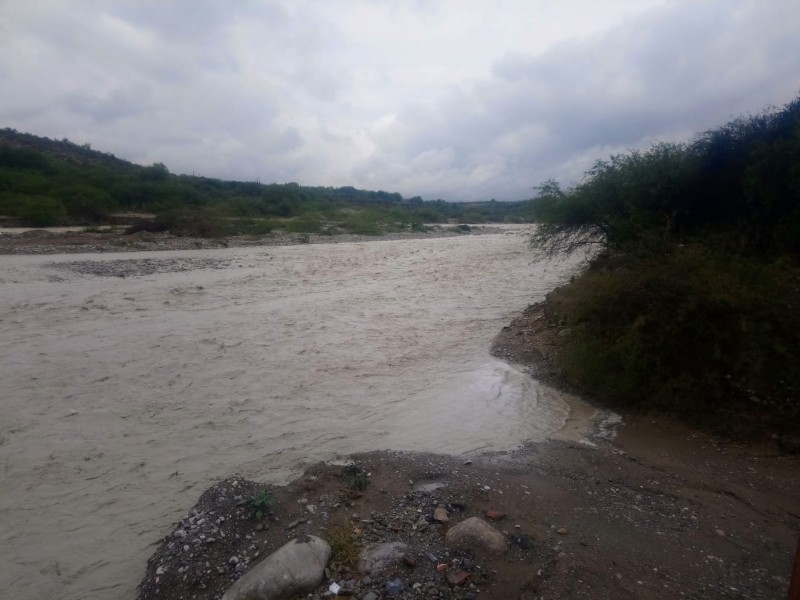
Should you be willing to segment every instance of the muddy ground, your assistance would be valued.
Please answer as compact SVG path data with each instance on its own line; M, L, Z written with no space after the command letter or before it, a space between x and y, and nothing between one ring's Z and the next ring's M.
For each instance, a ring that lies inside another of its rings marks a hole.
M331 597L327 587L335 581L355 597L531 599L590 598L729 598L752 599L785 598L800 526L800 462L796 456L782 456L775 447L746 445L713 437L658 416L626 415L616 424L600 420L584 443L553 441L529 445L513 452L470 458L437 455L378 452L351 457L369 476L370 483L362 493L353 489L345 466L318 464L286 488L267 488L275 502L265 519L256 520L251 500L264 486L234 477L208 490L173 532L169 532L150 561L140 589L140 599L217 598L250 566L299 533L312 533L328 539L346 532L358 545L378 541L403 541L409 545L409 559L379 576L368 577L341 564L333 564L313 598ZM498 336L492 352L515 362L528 365L536 376L558 382L551 358L557 347L557 328L549 326L540 307L527 310ZM510 551L503 556L451 551L443 544L446 529L466 517L485 516L490 509L506 516L493 524L507 536ZM450 587L441 565L451 572L466 571L470 577L462 586ZM443 524L432 521L435 506L446 506L450 521ZM391 597L386 584L402 581L400 594Z
M95 231L62 231L56 232L40 229L34 229L23 232L8 232L0 228L0 254L39 254L94 253L205 249L259 246L281 246L314 243L339 243L377 240L416 239L434 237L448 237L462 235L476 235L500 232L496 225L475 226L467 233L449 226L435 227L426 232L411 232L393 233L380 236L369 236L350 234L329 235L275 232L256 236L232 236L214 239L176 236L168 232L156 233L144 231L128 235L123 229Z

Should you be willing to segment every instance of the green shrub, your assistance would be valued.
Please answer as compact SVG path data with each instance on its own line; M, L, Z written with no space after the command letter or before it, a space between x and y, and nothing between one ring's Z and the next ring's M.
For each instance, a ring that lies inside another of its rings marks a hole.
M25 226L40 227L50 227L59 225L65 222L66 218L66 210L62 202L58 199L45 197L27 198L22 201L17 210L16 215L22 222Z
M143 220L131 226L125 233L132 234L140 231L159 232L167 232L180 237L220 238L230 234L231 229L230 222L220 217L213 209L203 208L194 210L183 208L170 210L157 215L153 221Z
M72 185L59 190L58 195L63 202L70 217L82 221L98 222L103 220L117 208L117 204L108 193L96 188L85 185Z
M601 261L592 270L550 296L555 318L563 320L568 328L561 361L564 372L575 384L595 397L616 404L664 410L697 422L713 423L725 415L758 414L779 429L800 424L800 370L800 317L795 307L800 304L799 271L783 262L765 265L757 261L718 255L692 244L661 260L624 257L610 265Z
M286 231L296 233L316 233L320 231L321 225L319 218L315 215L303 215L305 216L298 217L285 223L284 227Z
M254 520L261 521L269 512L275 504L275 500L268 489L263 489L250 496L250 497L239 502L239 505L245 505L251 508L252 512L252 517Z
M348 486L352 489L356 489L362 491L366 489L371 482L369 478L369 474L362 466L355 464L351 464L346 466L344 470Z
M379 224L378 216L362 211L348 215L345 220L344 227L354 234L361 235L370 235L375 236L383 234L383 230Z
M235 219L230 221L232 233L242 235L256 236L267 235L277 228L275 222L258 219Z

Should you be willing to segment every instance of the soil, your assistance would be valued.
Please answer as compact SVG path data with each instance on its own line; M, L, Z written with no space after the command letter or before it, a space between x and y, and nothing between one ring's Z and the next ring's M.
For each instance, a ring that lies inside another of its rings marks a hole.
M353 488L353 467L319 463L285 487L270 487L234 476L217 483L199 498L187 497L188 515L163 537L150 560L139 589L139 600L217 599L252 565L297 535L313 534L363 545L376 541L403 541L410 547L405 561L372 578L356 571L346 555L338 552L314 598L332 597L327 587L334 581L358 599L372 592L379 598L391 597L386 582L402 582L397 598L559 599L564 598L726 598L761 599L786 597L800 524L800 457L781 454L777 446L742 444L693 430L659 415L636 415L596 419L594 429L581 443L555 440L525 446L515 451L470 457L384 451L351 456L370 482L363 491ZM108 252L303 243L301 236L199 240L156 234L59 233L31 232L19 235L0 234L0 253ZM556 369L559 327L547 319L546 304L529 307L496 337L492 353L526 368L536 378L572 391ZM443 542L447 528L469 516L486 516L491 509L506 516L493 524L508 537L509 551L501 556L449 550ZM462 571L470 574L463 584L451 588L445 575ZM449 523L434 523L433 512L439 504L447 508ZM310 238L311 242L352 241L357 237ZM272 502L268 509L257 503L263 490ZM454 408L453 419L471 418ZM147 259L135 266L148 272Z
M277 232L256 236L232 236L214 239L175 236L167 232L161 233L142 232L127 234L118 229L98 231L50 231L42 229L34 229L19 233L0 230L0 254L43 254L133 252L150 251L204 249L257 246L281 246L312 243L338 243L380 240L415 239L434 237L448 237L462 235L476 235L500 232L500 228L489 225L479 225L466 232L445 226L440 228L436 227L427 232L406 232L386 234L381 236L369 236L350 234L327 235Z
M786 597L800 525L800 460L779 454L777 447L739 444L687 428L662 416L628 415L597 420L591 434L581 443L556 440L528 445L513 452L487 454L476 458L383 451L350 457L370 480L363 492L350 486L354 466L318 464L286 487L270 488L234 476L210 488L154 552L140 587L139 599L219 599L228 587L253 564L299 534L315 534L327 539L345 537L360 545L376 541L403 541L410 547L405 559L378 576L367 577L341 561L348 556L336 555L321 586L310 598L333 597L328 588L334 581L344 588L338 595L414 598L558 599L563 598L723 598L762 599ZM499 334L492 353L529 368L534 377L562 384L553 359L558 349L558 327L547 320L544 305L530 307ZM503 519L491 522L508 537L509 551L502 556L449 550L443 542L447 528L469 516L487 517L487 510L502 513ZM258 520L251 499L265 488L274 502L270 512ZM461 586L449 586L446 575L463 571L470 575ZM435 523L432 512L438 505L447 508L449 523ZM402 585L396 595L387 585Z

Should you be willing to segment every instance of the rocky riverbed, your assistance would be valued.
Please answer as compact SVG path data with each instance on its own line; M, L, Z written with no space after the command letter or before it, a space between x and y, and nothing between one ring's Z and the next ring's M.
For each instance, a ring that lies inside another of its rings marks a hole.
M597 412L592 433L580 443L559 439L473 458L414 453L378 452L356 455L350 465L318 464L286 487L269 487L239 478L226 479L208 490L153 555L139 590L139 600L220 599L235 581L286 542L310 534L329 540L334 549L332 562L319 575L322 581L307 597L316 600L337 597L377 600L382 598L517 599L783 598L787 590L800 523L798 457L782 455L773 447L736 444L690 429L662 417L637 415L623 419ZM548 325L542 306L528 308L498 335L493 346L494 354L528 366L536 376L559 383L553 360L558 330ZM501 549L474 536L456 544L452 534L459 525L478 520L501 540ZM266 492L274 503L268 513L257 516L257 501ZM377 551L385 560L375 570L369 558Z
M388 598L530 599L539 598L782 598L787 588L798 527L796 459L779 456L770 451L729 445L670 423L634 420L614 442L595 437L596 447L566 442L531 445L514 452L487 455L471 460L443 455L379 452L353 456L354 466L319 464L286 487L269 487L234 476L210 488L165 538L149 562L138 599L219 598L243 574L289 540L310 534L332 541L334 557L322 575L322 583L307 597L319 600L337 595L369 600ZM446 533L473 516L485 521L505 541L506 551L498 551L476 540L455 546ZM381 568L369 571L352 558L389 542L403 545ZM265 490L275 504L258 519L256 501ZM367 477L363 490L353 485L354 467ZM651 446L643 452L642 436Z

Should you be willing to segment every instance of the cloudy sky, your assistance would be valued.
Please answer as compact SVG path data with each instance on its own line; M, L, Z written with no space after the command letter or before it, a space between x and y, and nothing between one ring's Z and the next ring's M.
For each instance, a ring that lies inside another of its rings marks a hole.
M595 159L657 141L684 140L735 116L791 101L800 91L800 0L0 0L0 126L80 143L144 164L163 161L171 171L235 179L362 187L450 200L525 199L544 179L555 178L567 185L576 182Z

